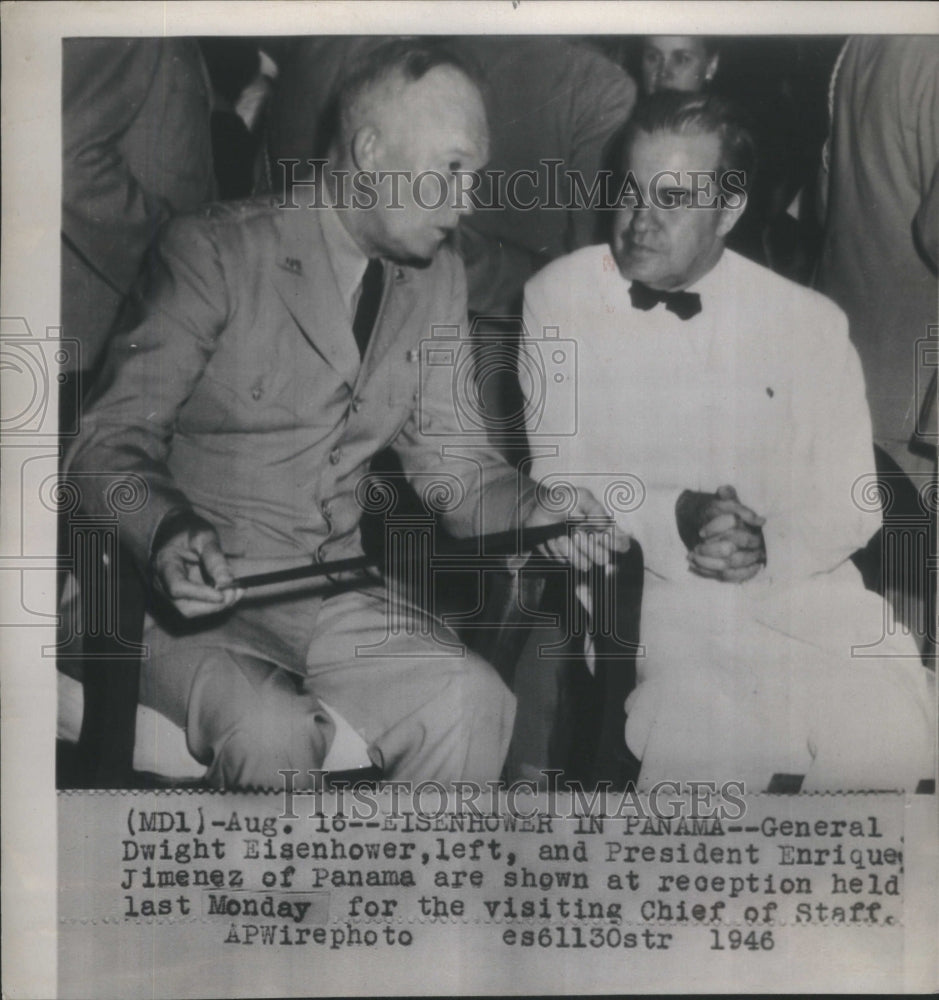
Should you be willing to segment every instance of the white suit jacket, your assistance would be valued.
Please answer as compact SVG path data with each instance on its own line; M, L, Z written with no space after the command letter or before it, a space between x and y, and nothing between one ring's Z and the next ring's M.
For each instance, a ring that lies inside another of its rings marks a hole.
M676 529L674 507L682 489L714 492L722 483L734 485L741 500L766 518L767 584L832 570L868 541L880 524L880 503L870 486L874 466L870 421L859 360L849 340L845 315L830 301L728 251L694 288L702 296L702 312L684 322L660 305L647 312L631 307L628 282L620 276L607 245L588 247L549 265L526 286L525 323L529 339L521 367L548 358L542 401L529 394L529 428L535 452L534 476L585 476L599 497L608 494L610 510L643 547L647 567L670 579L687 579L686 551ZM570 337L576 372L550 371L552 327L561 343ZM623 479L634 492L614 488Z

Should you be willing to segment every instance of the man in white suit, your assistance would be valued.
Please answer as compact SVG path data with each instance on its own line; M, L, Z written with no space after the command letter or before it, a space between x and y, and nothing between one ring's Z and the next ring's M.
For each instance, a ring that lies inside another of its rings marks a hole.
M645 574L637 684L627 704L626 742L641 762L640 785L661 779L745 780L748 791L766 790L774 774L805 775L803 788L910 788L933 774L933 718L925 670L911 639L894 634L879 597L866 591L850 557L879 528L880 503L869 496L874 464L863 378L843 313L831 302L725 250L724 241L745 207L745 181L753 165L752 139L723 102L707 96L659 94L637 109L624 140L627 202L618 206L611 244L579 250L547 267L526 288L525 320L529 336L540 337L546 326L577 342L577 434L535 438L534 478L575 476L602 497L605 483L629 473L643 484L630 514L611 512L644 548ZM556 398L547 386L545 407Z

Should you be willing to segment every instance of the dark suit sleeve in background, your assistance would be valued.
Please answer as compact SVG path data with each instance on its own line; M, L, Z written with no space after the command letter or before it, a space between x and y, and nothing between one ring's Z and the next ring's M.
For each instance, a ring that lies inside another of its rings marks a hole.
M62 318L64 334L82 342L84 368L91 369L102 352L122 302L135 281L146 252L163 222L172 214L191 211L213 196L209 86L196 42L188 39L68 39L63 42L63 239Z

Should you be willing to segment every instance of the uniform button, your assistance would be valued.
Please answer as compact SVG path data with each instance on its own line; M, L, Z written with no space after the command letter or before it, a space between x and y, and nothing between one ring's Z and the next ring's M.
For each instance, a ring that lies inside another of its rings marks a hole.
M406 356L407 361L413 363L417 362L419 359L419 351L412 349L407 351Z
M338 464L341 458L341 447L336 447L331 450L329 457L330 463L334 465Z
M256 386L251 391L252 398L256 401L260 399L262 395L262 391L261 388Z
M362 401L359 397L355 397L352 402L351 407L354 412L359 412L362 407Z
M327 517L329 516L331 507L330 506L330 501L326 500L321 503L321 510L324 516Z

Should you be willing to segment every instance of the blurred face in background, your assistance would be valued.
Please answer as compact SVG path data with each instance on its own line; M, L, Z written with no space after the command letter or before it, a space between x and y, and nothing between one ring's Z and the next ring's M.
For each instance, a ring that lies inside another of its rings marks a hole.
M718 54L708 52L703 39L697 36L648 36L643 43L641 70L643 90L646 95L662 90L669 90L685 92L700 92L717 71Z

